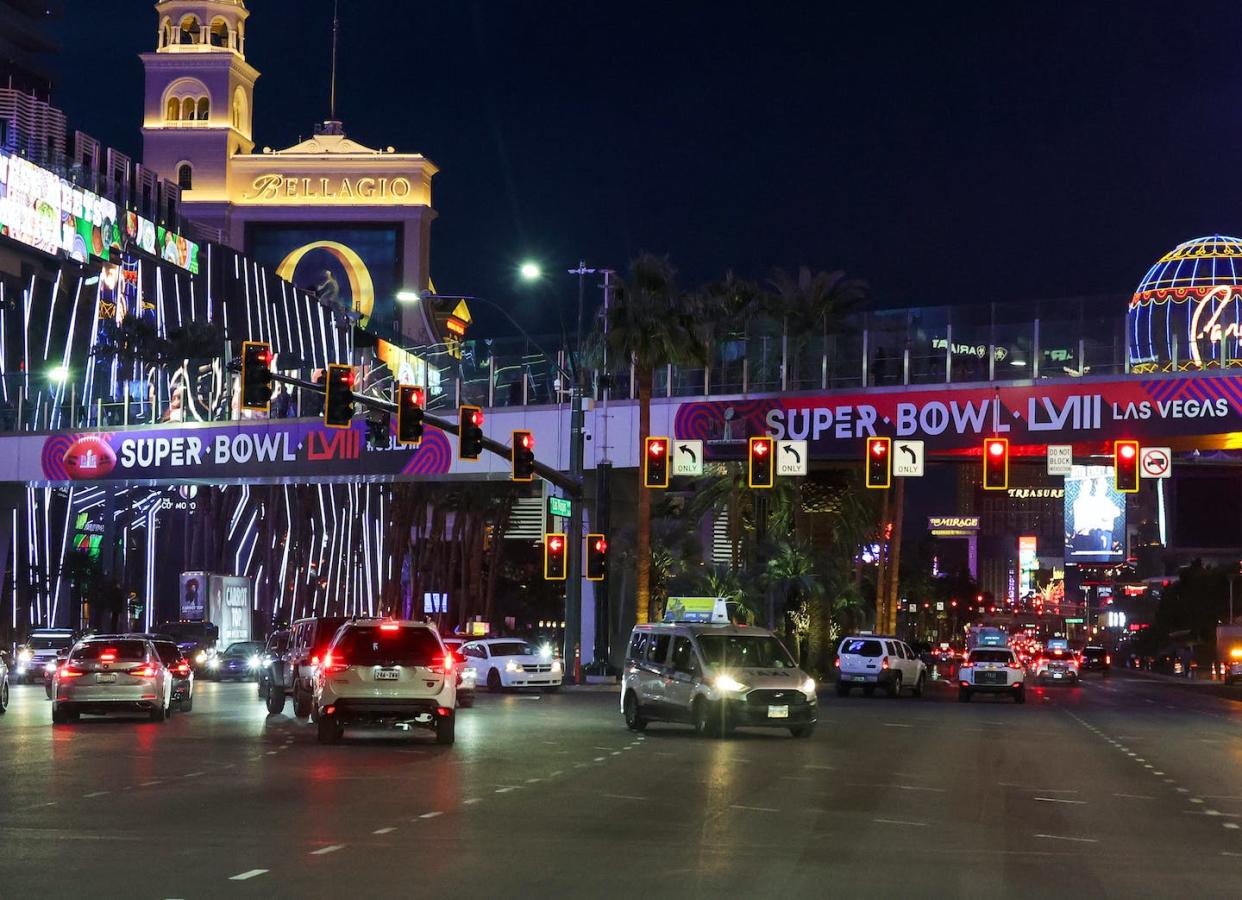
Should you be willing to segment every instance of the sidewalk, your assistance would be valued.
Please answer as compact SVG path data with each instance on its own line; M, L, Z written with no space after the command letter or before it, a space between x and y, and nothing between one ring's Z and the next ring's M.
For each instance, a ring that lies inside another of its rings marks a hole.
M1117 669L1113 671L1121 675L1182 688L1206 692L1225 699L1242 702L1242 685L1226 685L1220 681L1214 681L1206 677L1193 679L1185 677L1134 669Z

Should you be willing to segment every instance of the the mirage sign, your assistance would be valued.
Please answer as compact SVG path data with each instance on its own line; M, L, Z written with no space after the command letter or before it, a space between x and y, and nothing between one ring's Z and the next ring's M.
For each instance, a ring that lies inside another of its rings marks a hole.
M1075 380L1006 386L935 386L872 390L865 393L781 396L750 400L682 403L675 418L675 438L705 440L710 458L711 442L760 435L808 441L813 455L820 458L860 455L866 438L877 435L924 440L930 452L977 448L985 436L1005 436L1016 446L1110 440L1121 436L1142 439L1187 435L1209 435L1242 430L1242 377L1198 375L1194 376L1106 381Z
M212 481L280 480L288 478L329 479L336 477L378 478L448 473L452 454L447 438L438 430L428 429L421 446L415 450L395 444L390 448L374 448L367 445L365 420L356 420L350 429L329 429L314 420L255 420L244 422L53 435L41 439L41 474L49 481L124 481L167 480Z

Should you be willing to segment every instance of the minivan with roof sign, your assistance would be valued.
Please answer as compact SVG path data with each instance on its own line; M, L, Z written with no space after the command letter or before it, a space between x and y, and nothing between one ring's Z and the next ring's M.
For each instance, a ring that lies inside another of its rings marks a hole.
M723 737L738 727L786 728L796 738L810 737L817 721L816 681L803 672L777 637L765 629L730 624L722 601L709 622L676 621L671 613L668 621L636 625L628 643L620 695L620 708L628 729L643 732L652 721L689 724L701 735Z

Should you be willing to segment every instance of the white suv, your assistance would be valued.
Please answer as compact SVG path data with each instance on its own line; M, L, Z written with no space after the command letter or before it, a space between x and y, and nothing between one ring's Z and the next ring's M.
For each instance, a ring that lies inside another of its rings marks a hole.
M903 689L909 688L914 696L922 698L927 676L926 665L905 643L893 637L865 634L848 637L839 645L836 663L838 673L836 689L838 696L846 696L853 687L861 687L865 695L871 696L878 685L884 688L891 697L897 697Z
M313 696L320 743L333 743L341 737L345 727L424 727L434 731L437 744L448 745L454 742L456 695L456 675L453 655L444 646L436 630L428 624L393 620L363 619L346 623L336 634L316 671Z
M989 647L977 647L968 654L959 670L959 701L968 703L974 693L993 693L1011 695L1016 703L1025 703L1024 681L1025 671L1014 651L1009 646Z

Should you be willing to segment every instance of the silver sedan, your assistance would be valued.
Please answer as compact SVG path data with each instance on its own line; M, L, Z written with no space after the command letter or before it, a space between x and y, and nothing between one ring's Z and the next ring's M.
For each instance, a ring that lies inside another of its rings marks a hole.
M171 713L172 675L149 640L111 637L96 637L76 644L53 678L53 723L60 724L76 720L81 713L103 714L115 711L144 711L153 722L163 722Z

